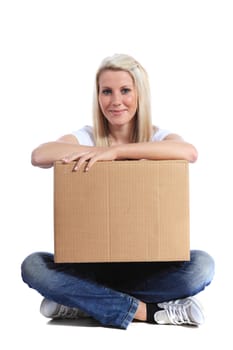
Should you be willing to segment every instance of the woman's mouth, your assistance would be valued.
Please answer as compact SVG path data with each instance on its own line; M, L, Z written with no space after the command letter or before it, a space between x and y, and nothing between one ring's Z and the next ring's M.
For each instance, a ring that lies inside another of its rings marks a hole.
M126 110L127 109L123 109L119 110L110 110L110 113L113 115L118 116L125 112Z

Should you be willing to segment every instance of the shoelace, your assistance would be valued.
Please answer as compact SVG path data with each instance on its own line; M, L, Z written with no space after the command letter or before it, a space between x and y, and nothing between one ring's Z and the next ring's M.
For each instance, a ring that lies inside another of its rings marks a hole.
M165 311L166 309L167 315L171 323L176 324L181 324L185 323L188 324L192 324L191 320L190 320L186 310L190 306L190 302L183 304L177 304L173 302L171 302L164 306Z
M57 318L68 318L70 319L78 317L79 313L79 310L74 308L70 308L63 305L60 305L60 307L57 314L54 316Z

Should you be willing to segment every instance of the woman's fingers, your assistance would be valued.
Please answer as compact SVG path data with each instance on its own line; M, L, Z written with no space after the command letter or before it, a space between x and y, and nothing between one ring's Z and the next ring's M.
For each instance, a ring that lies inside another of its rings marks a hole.
M104 149L96 150L85 152L76 152L71 154L64 157L63 157L62 161L65 163L69 163L75 160L76 162L74 166L73 171L77 171L81 169L82 166L86 163L85 168L84 166L84 171L88 171L94 164L95 162L100 161L108 161L115 160L116 158L116 154L113 148L107 148L109 149Z
M85 171L87 171L93 166L95 162L100 161L112 161L116 159L117 159L117 155L116 151L114 147L109 147L111 148L108 148L103 151L94 153L92 157L88 157L90 158L85 160L88 160L88 162L85 168Z
M74 153L66 155L66 156L61 159L61 161L65 163L69 163L75 160L80 159L80 157L81 157L86 154L90 152L74 152Z
M97 154L90 158L85 167L85 170L86 172L90 170L89 169L93 166L95 162L102 160L107 160L103 158L103 155Z
M75 165L73 170L76 171L80 170L80 169L85 162L89 160L93 157L95 156L95 152L89 152L85 154L80 157L77 161ZM83 170L87 171L89 170L88 163Z

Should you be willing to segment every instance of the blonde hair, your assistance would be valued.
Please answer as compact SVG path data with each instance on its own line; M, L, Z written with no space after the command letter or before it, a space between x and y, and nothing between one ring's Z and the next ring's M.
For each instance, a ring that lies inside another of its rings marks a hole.
M135 119L135 125L131 142L146 142L151 140L152 134L151 109L150 96L150 89L147 72L145 70L133 57L123 54L116 54L112 56L105 58L102 62L96 74L93 99L93 117L94 135L97 146L109 146L108 138L109 132L107 119L104 116L102 112L98 101L99 89L99 78L101 73L106 70L121 71L126 71L131 75L137 92L137 109Z

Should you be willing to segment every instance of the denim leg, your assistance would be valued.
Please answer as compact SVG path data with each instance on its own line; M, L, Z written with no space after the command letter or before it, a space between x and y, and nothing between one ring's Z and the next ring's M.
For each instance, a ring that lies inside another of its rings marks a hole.
M212 281L214 274L214 261L212 257L204 251L196 250L192 250L191 253L190 261L182 262L149 263L139 263L134 266L134 270L138 272L133 278L126 280L124 284L118 285L117 288L125 293L129 294L142 301L149 303L155 303L177 299L195 295L206 288ZM130 265L127 273L129 274Z
M81 309L104 325L109 325L121 328L126 329L130 322L131 322L138 307L139 301L133 297L124 293L112 289L102 284L98 283L98 276L102 276L101 269L101 264L54 264L53 255L48 253L35 253L28 256L22 264L22 278L30 287L36 290L43 296L60 304L72 307L76 307Z
M31 287L47 298L71 307L77 307L84 311L104 325L111 325L120 328L126 328L133 319L140 300L149 303L156 303L185 297L194 295L203 290L212 280L214 273L214 262L210 255L202 251L192 250L190 261L184 262L126 263L88 264L55 264L53 260L53 255L46 253L35 253L26 258L22 265L22 276L24 281Z

